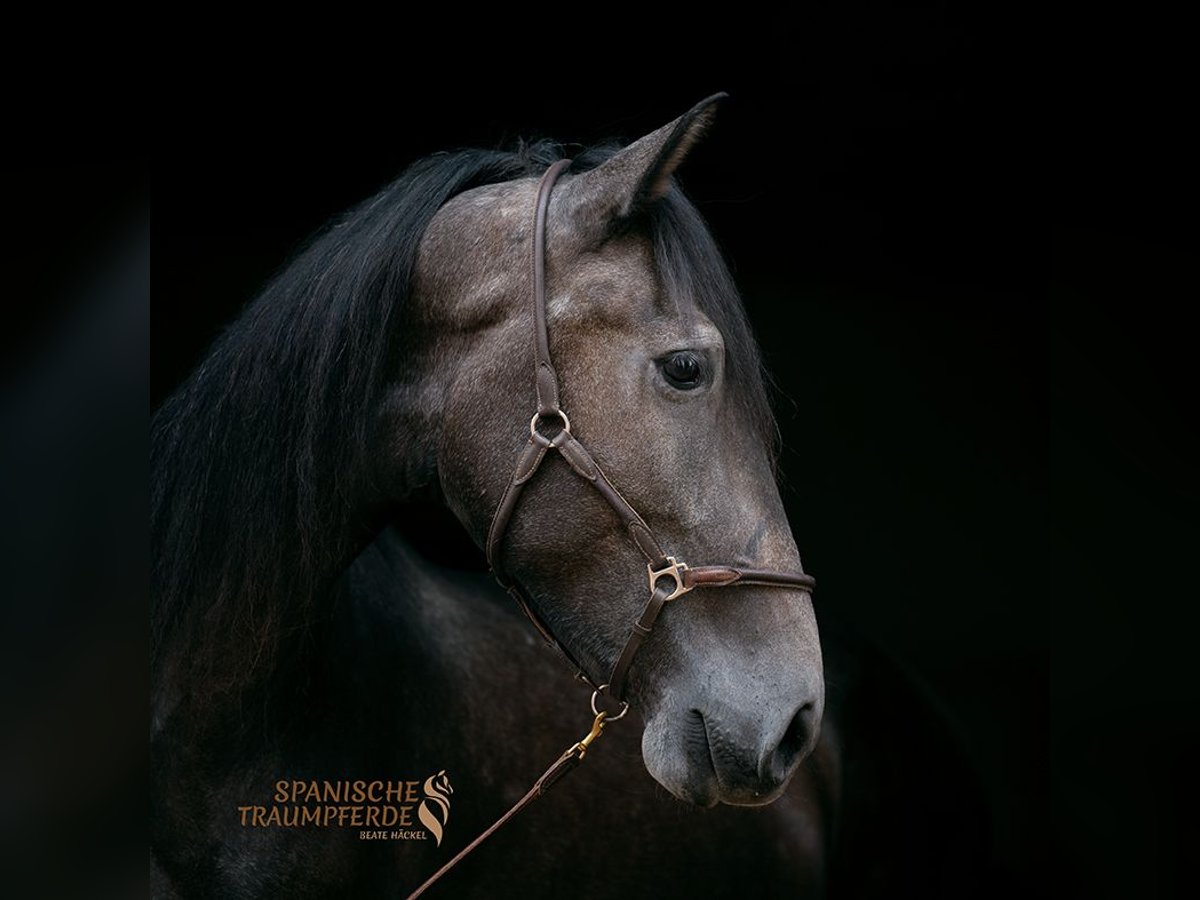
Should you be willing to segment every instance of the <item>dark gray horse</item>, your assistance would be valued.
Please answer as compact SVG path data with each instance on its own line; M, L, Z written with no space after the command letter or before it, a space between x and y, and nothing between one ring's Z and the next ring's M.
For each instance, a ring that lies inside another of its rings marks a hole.
M517 799L547 764L589 728L588 695L480 567L478 550L446 542L445 509L480 546L527 432L532 403L529 260L536 180L561 151L540 143L511 153L470 151L429 157L316 237L268 287L156 415L152 427L154 584L152 770L154 883L156 896L403 896ZM690 595L668 607L628 678L632 714L609 728L579 772L461 865L430 896L806 896L856 877L833 875L846 752L825 703L822 651L808 593L750 586ZM800 562L774 481L774 430L757 351L731 279L704 224L671 177L716 108L711 101L620 151L605 147L578 155L552 195L547 226L548 331L573 428L668 548L687 558L798 572ZM646 598L646 568L606 505L556 458L526 490L504 543L504 565L532 596L538 614L594 680L603 681ZM447 803L411 813L428 840L379 839L370 823L301 825L266 818L279 782L413 780L445 770L454 788ZM884 849L864 869L896 854Z

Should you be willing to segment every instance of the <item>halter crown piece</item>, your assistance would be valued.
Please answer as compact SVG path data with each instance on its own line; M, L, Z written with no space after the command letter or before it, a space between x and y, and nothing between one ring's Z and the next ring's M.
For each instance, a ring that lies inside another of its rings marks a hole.
M515 470L501 498L490 525L486 545L487 559L497 580L510 593L547 642L557 649L576 669L578 677L593 688L591 705L594 718L590 733L565 751L514 806L411 894L409 900L418 897L498 829L580 763L607 723L621 719L629 709L623 697L629 670L640 647L651 632L665 605L696 588L756 585L813 591L816 581L804 572L786 573L721 565L691 566L666 554L647 523L616 489L584 445L572 434L569 418L560 405L559 381L550 356L546 316L545 265L546 218L551 192L559 176L569 167L571 160L560 160L547 169L538 187L531 253L536 409L529 425L530 438L519 454ZM503 569L498 556L502 541L523 491L551 450L557 451L577 475L592 485L614 510L624 530L647 561L649 601L635 623L607 682L596 684L538 616L524 588ZM597 706L604 694L620 705L615 716Z

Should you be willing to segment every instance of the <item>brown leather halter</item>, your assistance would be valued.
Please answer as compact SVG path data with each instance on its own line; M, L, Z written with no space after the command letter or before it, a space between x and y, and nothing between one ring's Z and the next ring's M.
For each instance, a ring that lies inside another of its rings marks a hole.
M691 567L664 552L649 526L614 486L582 443L571 432L569 420L560 405L559 381L550 357L546 316L545 275L546 218L551 192L559 175L570 165L570 160L559 160L547 170L538 187L532 256L534 338L537 409L530 423L530 438L520 454L515 471L501 499L490 526L486 547L488 560L498 581L511 593L542 635L576 666L582 679L622 704L626 678L635 655L656 622L665 604L698 587L722 587L736 585L759 585L813 590L816 581L805 573L785 573L720 565ZM592 485L614 510L625 530L647 561L650 596L646 607L638 618L607 682L597 687L538 617L520 585L505 574L499 560L500 545L525 486L532 478L550 450L557 450L575 473ZM548 438L538 427L557 424L554 435Z
M531 255L535 370L537 408L529 424L530 438L518 456L517 466L491 521L486 544L487 559L497 580L511 594L542 636L576 668L578 677L594 688L591 703L595 719L590 733L563 753L519 802L408 897L413 900L510 819L582 761L591 743L600 735L606 723L621 719L629 709L623 697L628 673L639 648L651 632L665 605L696 588L756 585L813 591L816 579L806 573L787 573L722 565L690 566L665 553L649 526L617 490L589 452L571 432L570 420L560 405L559 381L549 353L545 283L546 218L552 187L571 161L559 160L544 173L538 188ZM616 513L624 529L647 560L650 600L637 620L607 682L597 685L537 615L524 589L501 566L499 553L502 541L525 486L532 479L550 450L556 450L575 473L593 486ZM602 693L621 704L616 716L596 706ZM538 426L553 432L549 437Z

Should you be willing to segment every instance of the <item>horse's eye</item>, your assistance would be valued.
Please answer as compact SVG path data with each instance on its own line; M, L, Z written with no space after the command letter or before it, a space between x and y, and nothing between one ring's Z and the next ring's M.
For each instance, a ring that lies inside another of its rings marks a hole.
M690 390L699 386L702 380L703 372L700 359L693 352L681 351L672 354L663 361L662 366L663 374L670 385L681 390Z

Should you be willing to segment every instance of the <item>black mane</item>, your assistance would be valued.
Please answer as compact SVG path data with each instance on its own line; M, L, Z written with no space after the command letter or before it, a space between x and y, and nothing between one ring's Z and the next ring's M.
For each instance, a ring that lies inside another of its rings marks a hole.
M475 186L538 174L564 154L557 144L542 142L507 151L472 150L434 155L415 164L378 194L337 219L311 239L220 338L193 374L158 410L151 422L153 604L151 630L151 666L157 716L174 696L195 716L259 689L273 690L273 675L290 673L302 659L305 634L323 617L332 582L382 524L366 520L355 500L370 492L371 420L387 376L396 371L398 339L418 245L431 218L450 197ZM775 432L756 347L730 274L700 216L678 189L672 189L646 216L666 289L689 294L725 335L730 375L740 386L740 400L769 444ZM603 147L576 155L573 171L587 170L607 158L613 148Z

